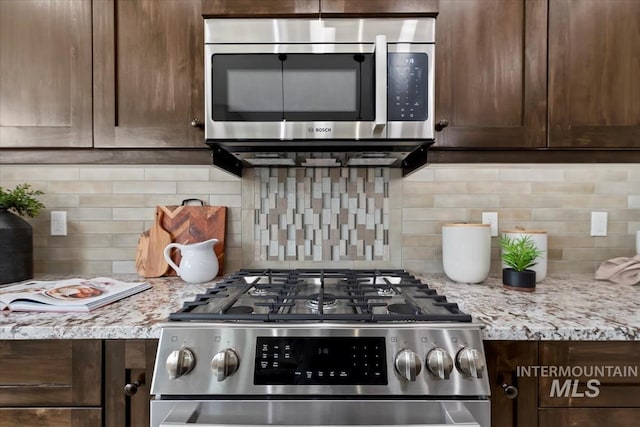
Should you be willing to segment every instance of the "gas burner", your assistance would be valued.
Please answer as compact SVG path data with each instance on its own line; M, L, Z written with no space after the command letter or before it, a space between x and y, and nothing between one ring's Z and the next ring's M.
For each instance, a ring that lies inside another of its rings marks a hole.
M252 287L248 292L249 295L254 296L265 296L269 295L269 290L265 288L260 288Z
M224 313L229 314L250 314L254 311L252 307L248 306L232 306Z
M390 314L395 314L412 315L416 314L414 309L412 309L409 305L405 304L392 304L388 306L387 305L387 309Z
M340 305L335 295L326 293L323 296L322 306L323 312L328 311L334 310ZM316 293L309 296L307 301L305 302L305 306L315 312L319 311L318 310L319 304L319 298L320 294Z
M388 287L384 287L386 288L378 287L380 288L376 288L376 291L379 296L389 297L394 296L400 294L393 289L394 288Z

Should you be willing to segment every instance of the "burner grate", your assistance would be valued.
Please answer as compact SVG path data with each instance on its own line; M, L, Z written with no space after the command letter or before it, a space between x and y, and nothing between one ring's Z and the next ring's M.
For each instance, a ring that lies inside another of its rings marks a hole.
M185 302L181 310L170 315L169 320L198 321L242 321L274 322L297 321L330 322L471 322L471 316L462 312L456 303L452 303L406 271L402 270L285 269L248 269L238 271L191 301ZM398 306L408 307L403 310L395 310Z

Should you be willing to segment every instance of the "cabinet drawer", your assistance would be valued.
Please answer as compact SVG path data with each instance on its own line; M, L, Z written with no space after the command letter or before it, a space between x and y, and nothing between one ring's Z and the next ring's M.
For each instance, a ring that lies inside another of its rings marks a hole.
M574 426L587 427L627 427L637 425L638 420L640 420L640 409L636 408L556 408L552 409L543 409L539 410L539 427L553 426L558 427L570 427Z
M44 426L51 427L93 427L100 426L102 422L101 408L0 408L0 417L3 427L40 427Z
M0 406L101 406L102 372L102 343L98 340L7 340L0 343Z
M610 342L546 342L540 343L539 367L547 369L546 373L539 372L539 407L599 407L640 408L640 342Z

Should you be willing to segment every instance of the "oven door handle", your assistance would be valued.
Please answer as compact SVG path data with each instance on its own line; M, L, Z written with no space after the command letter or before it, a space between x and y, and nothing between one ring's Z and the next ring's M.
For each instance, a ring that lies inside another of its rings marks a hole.
M162 422L158 427L262 427L266 424L255 424L227 423L223 421L222 423L198 423L197 420L200 414L200 403L186 403L173 409ZM464 403L456 402L443 402L441 405L443 410L444 420L444 424L411 424L411 427L445 427L449 426L482 427L480 424L470 412ZM352 423L343 425L334 423L325 425L313 423L313 427L400 427L403 425L397 424L377 424L373 425L367 424L354 424ZM268 424L277 427L291 427L291 424Z
M375 117L374 130L383 130L387 123L387 40L386 35L377 35L375 39L375 45L374 49L375 57Z

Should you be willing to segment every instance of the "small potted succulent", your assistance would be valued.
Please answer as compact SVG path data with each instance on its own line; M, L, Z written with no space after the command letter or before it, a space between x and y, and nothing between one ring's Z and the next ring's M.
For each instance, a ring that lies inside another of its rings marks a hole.
M44 193L39 190L32 190L29 184L19 184L15 189L11 190L0 187L0 284L22 281L33 277L33 241L32 226L19 216L35 217L44 206L36 197Z
M536 264L535 259L543 253L537 248L530 236L523 236L511 238L503 235L500 239L500 245L502 249L502 259L504 263L509 268L504 268L502 276L504 286L510 289L531 292L535 291L536 276L536 272L528 269Z

